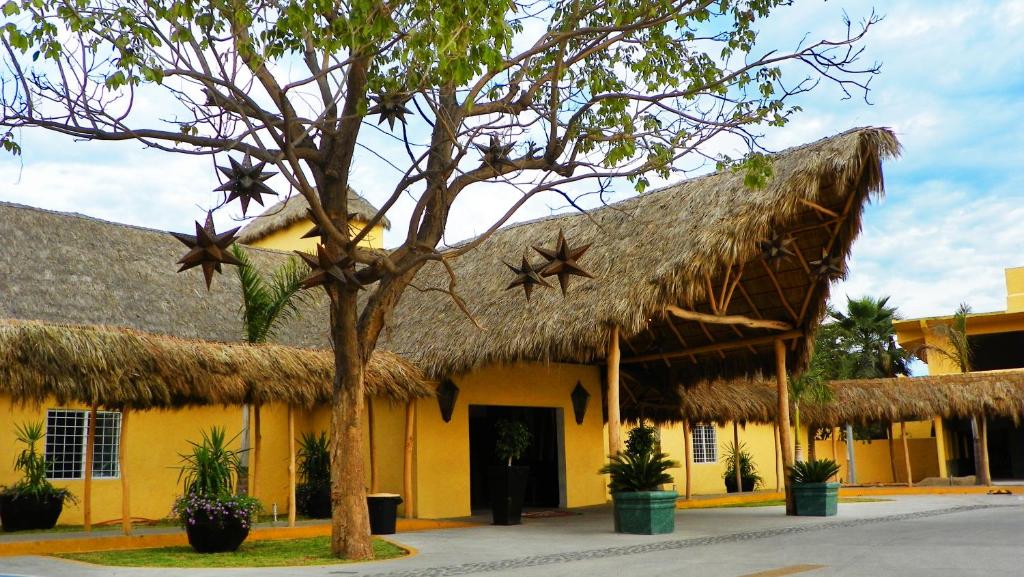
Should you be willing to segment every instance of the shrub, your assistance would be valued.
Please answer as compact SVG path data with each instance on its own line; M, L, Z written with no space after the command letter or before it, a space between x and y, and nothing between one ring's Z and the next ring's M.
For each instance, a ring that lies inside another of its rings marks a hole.
M201 443L190 442L192 449L192 454L181 454L182 460L179 475L179 482L183 482L185 495L228 496L233 494L241 467L240 455L244 451L235 451L228 446L235 440L237 435L228 442L224 428L214 427L208 432L203 430Z
M329 439L325 431L317 435L307 432L301 436L298 454L299 460L298 471L302 484L311 485L330 485L330 467L331 463L330 458Z
M495 422L497 437L495 448L495 452L500 461L506 463L510 467L514 460L519 459L530 445L531 441L531 434L528 428L522 421L506 419Z
M45 455L39 451L38 445L45 440L46 433L42 422L20 424L15 427L17 441L25 446L15 458L14 470L24 476L12 487L4 487L0 493L15 499L25 497L36 499L42 501L52 501L58 499L62 501L75 501L69 490L62 488L57 488L46 478L48 465Z
M742 479L753 479L755 488L764 484L763 480L758 473L751 454L747 451L745 443L740 443L739 448L740 471ZM731 442L726 448L724 452L723 459L728 466L723 474L723 479L734 479L736 471L735 467L737 451L734 445Z
M791 482L795 484L816 483L826 483L841 470L837 462L831 459L822 459L795 463L790 470L790 476Z
M642 424L630 431L626 446L626 450L610 457L610 462L598 472L610 475L609 487L612 493L627 492L656 491L663 485L672 482L672 477L666 471L671 468L680 466L657 448L657 437L654 428Z

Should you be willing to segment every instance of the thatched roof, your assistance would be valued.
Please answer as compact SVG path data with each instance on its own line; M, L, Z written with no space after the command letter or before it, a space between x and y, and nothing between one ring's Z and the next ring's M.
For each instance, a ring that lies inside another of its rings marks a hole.
M406 292L384 342L386 347L417 362L432 377L455 374L486 364L530 360L593 363L603 360L612 325L622 327L624 372L636 381L669 390L678 384L774 372L773 340L778 331L677 320L662 314L668 304L711 315L708 281L723 302L727 277L735 279L742 265L741 280L722 313L783 321L792 325L787 346L790 369L800 370L829 295L829 285L804 268L830 246L832 255L844 263L860 227L861 210L871 194L883 191L882 161L898 155L899 145L891 130L865 127L773 155L774 176L765 188L754 190L744 185L744 173L732 170L697 178L583 214L571 213L504 228L471 252L450 262L459 281L455 289L484 330L479 330L440 289L448 289L448 276L440 264L431 262L414 280L419 289ZM536 291L531 303L524 299L521 290L506 291L511 275L503 262L517 263L531 245L552 246L560 228L574 245L593 244L580 263L598 278L576 280L564 299L557 289ZM762 267L761 243L777 235L792 236L801 256L775 266ZM751 344L723 352L703 352L703 346L760 338Z
M91 406L120 407L139 409L166 408L208 404L232 404L278 402L307 407L330 401L334 369L330 352L269 345L223 344L161 336L121 328L48 324L35 322L5 321L0 322L0 392L20 402L41 402L54 397L59 403L76 402ZM400 401L433 395L433 390L419 370L396 355L378 351L371 360L366 377L368 394Z
M740 381L709 381L686 387L679 387L670 391L647 387L639 387L628 381L623 387L620 403L623 417L632 422L643 420L659 424L676 423L686 420L692 423L715 423L721 425L730 422L749 423L773 423L777 412L777 394L773 384L759 380L744 380Z
M276 203L264 211L239 231L239 241L243 243L252 243L272 233L308 218L307 213L310 206L305 197L300 194L294 194L288 198ZM355 214L356 218L368 223L379 210L350 188L348 199L348 211ZM390 223L385 217L382 222L383 228L390 228Z

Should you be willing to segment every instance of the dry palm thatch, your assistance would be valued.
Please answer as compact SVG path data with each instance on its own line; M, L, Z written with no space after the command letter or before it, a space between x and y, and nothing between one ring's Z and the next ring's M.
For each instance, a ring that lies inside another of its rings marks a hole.
M871 194L883 191L882 160L898 155L899 145L891 130L866 127L773 155L774 178L762 189L747 188L742 171L728 170L681 183L582 214L564 214L502 229L469 253L451 261L458 283L455 289L484 330L479 330L442 291L449 290L449 277L441 264L429 263L414 280L416 287L404 296L385 341L385 347L413 360L434 378L469 371L481 365L522 360L592 362L603 359L612 326L621 327L624 370L635 382L669 391L678 385L775 371L770 330L673 320L663 312L669 304L708 314L726 314L785 321L795 329L795 344L787 347L791 368L805 363L809 342L824 310L829 291L828 282L816 278L807 262L819 258L825 248L844 262L859 228L862 209ZM593 244L580 263L598 278L574 280L566 298L554 290L537 290L528 304L519 291L505 291L510 279L503 262L517 258L528 245L551 246L561 229L574 245ZM793 246L803 257L761 267L763 243L782 234L794 238ZM763 336L767 341L719 354L686 354L691 348ZM737 277L743 278L733 291L721 290Z
M677 423L684 420L694 423L715 423L721 425L731 422L748 423L774 423L777 407L777 392L773 382L755 380L709 381L689 387L678 387L673 391L662 391L652 388L646 388L640 397L631 390L637 388L628 384L623 389L621 404L623 418L629 421L645 420L659 424Z
M276 203L267 209L254 219L239 232L239 241L243 243L251 243L298 222L308 219L309 202L302 195L296 194L289 198ZM350 188L348 199L348 210L357 219L367 222L379 211L365 199ZM390 228L390 224L386 218L381 221L385 228Z
M0 392L19 402L42 402L51 397L61 403L75 402L87 405L139 409L174 408L194 405L280 402L305 407L330 401L334 371L332 357L329 352L270 345L227 344L179 339L120 328L47 324L35 322L0 321ZM380 353L374 355L366 374L369 394L401 401L434 394L420 371L394 354Z

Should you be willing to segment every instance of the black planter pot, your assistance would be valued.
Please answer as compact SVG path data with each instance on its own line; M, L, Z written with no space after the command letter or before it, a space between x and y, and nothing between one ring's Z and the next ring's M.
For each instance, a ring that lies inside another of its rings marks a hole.
M304 484L297 487L297 509L299 513L310 518L323 519L332 517L330 489L329 484L308 485Z
M751 492L755 489L756 479L749 477L744 477L742 480L743 492ZM733 493L737 492L736 482L734 476L729 476L724 479L727 493Z
M189 544L196 552L205 553L231 552L236 551L249 534L249 526L243 526L241 521L237 519L232 519L225 522L224 527L206 520L199 520L194 524L189 524L185 526Z
M493 521L494 525L517 525L521 523L521 517L524 495L529 472L529 467L499 465L489 468L490 489Z
M48 529L54 527L62 511L64 501L63 497L51 496L40 498L29 496L0 495L0 522L4 531L9 532L14 531Z

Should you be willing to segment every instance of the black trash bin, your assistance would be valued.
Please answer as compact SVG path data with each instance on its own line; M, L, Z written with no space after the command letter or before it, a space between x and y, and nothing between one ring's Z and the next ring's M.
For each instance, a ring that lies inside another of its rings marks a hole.
M397 508L403 501L402 497L398 494L384 493L376 493L367 496L371 533L375 535L387 535L394 534L396 530Z

